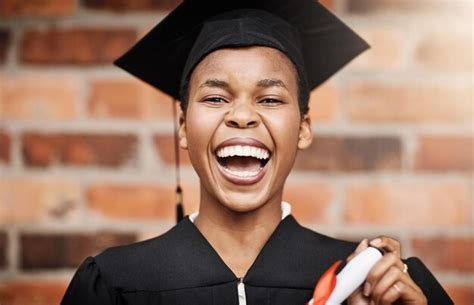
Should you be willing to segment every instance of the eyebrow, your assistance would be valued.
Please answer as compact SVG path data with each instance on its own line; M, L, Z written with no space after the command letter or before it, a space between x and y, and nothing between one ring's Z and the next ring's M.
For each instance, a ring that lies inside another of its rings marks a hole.
M281 87L287 90L288 90L287 86L285 84L282 80L276 79L262 79L257 82L257 86L260 87L264 88L275 87ZM226 89L230 88L230 86L228 82L222 80L216 79L209 79L202 83L199 87L199 88L208 87L210 87Z
M257 84L258 87L268 88L271 87L281 87L287 90L288 90L287 86L285 84L282 80L276 79L263 79L257 82Z
M228 83L225 81L217 79L209 79L207 80L199 86L199 88L206 87L215 87L220 88L227 89L230 87L229 83Z

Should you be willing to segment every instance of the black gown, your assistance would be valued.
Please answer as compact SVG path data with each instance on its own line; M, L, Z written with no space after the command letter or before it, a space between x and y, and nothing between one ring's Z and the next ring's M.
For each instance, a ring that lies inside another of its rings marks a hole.
M178 305L238 305L237 285L241 281L245 284L246 305L302 305L310 300L315 284L322 273L338 259L345 259L357 247L355 243L330 238L300 226L291 215L282 220L243 279L238 279L222 260L193 223L187 217L167 233L155 238L130 245L111 248L96 256L87 258L78 269L70 284L62 301L62 305ZM410 275L423 291L431 304L443 305L453 303L438 282L418 258L409 258L405 262L408 266Z

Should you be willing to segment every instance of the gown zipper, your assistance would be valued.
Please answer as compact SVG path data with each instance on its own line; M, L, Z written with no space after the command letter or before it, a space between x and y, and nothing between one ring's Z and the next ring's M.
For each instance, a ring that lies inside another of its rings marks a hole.
M246 301L245 286L243 282L243 278L238 278L238 282L237 289L238 295L239 305L245 305L247 304Z

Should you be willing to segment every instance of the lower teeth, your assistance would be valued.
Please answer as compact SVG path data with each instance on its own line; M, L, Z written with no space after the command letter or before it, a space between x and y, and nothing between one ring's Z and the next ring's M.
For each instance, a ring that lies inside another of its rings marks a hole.
M263 169L261 168L257 171L235 171L231 170L226 167L223 168L229 173L235 176L242 177L250 177L258 175L258 173Z

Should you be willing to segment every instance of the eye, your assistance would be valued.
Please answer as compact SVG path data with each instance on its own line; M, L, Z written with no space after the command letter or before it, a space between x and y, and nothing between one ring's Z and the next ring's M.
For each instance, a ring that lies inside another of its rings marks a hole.
M227 103L227 100L223 99L225 98L217 97L209 97L205 99L204 98L203 102L213 105L218 105L222 104Z
M272 98L266 98L261 100L257 103L270 106L275 106L279 105L284 104L284 102L278 99Z

